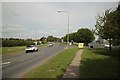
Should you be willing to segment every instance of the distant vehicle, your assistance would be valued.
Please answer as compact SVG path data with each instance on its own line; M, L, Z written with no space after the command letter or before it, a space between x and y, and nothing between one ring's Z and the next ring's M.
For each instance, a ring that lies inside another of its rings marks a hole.
M72 45L71 41L69 44L70 45Z
M105 48L109 48L110 46L109 44L106 44L104 45ZM111 45L112 46L112 45Z
M78 48L84 48L84 43L78 43Z
M88 44L89 48L93 48L93 46L95 43L96 42L92 42Z
M93 48L93 45L90 45L90 48Z
M54 45L51 43L47 45L49 46L47 47L50 47Z
M26 47L25 52L27 53L32 51L33 52L38 51L38 47L35 45L29 45L27 46Z

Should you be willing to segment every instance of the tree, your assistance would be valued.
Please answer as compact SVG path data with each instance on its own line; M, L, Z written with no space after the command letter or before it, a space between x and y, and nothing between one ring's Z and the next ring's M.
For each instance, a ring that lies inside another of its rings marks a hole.
M79 29L77 32L71 33L69 35L69 42L73 42L72 41L80 43L81 41L81 43L85 43L85 45L88 45L88 43L93 41L95 39L94 34L95 33L87 28L81 28L83 29ZM63 40L67 42L67 33L66 36L63 37Z
M70 33L69 36L69 41L72 42L72 41L76 42L76 32L72 33Z
M105 11L105 14L102 16L98 15L97 19L96 17L95 33L104 39L106 39L110 44L109 43L110 47L110 51L111 49L111 44L119 44L120 42L120 32L119 34L120 30L120 21L119 23L120 19L120 6L118 6L118 8L114 11L110 11L110 9Z
M76 32L72 33L69 33L69 38L69 42L73 41L76 42ZM68 34L66 34L63 38L63 40L67 42L67 36Z
M51 42L55 42L60 41L60 39L56 37L54 37L50 35L50 36L47 37L47 41Z
M48 42L46 40L46 37L41 37L40 41L44 44L44 43Z
M86 47L90 41L91 42L95 39L94 34L92 31L87 28L81 28L80 30L79 28L76 34L76 42L81 43L79 42L85 43Z
M63 41L67 42L67 33L63 38L62 36Z
M48 36L47 39L47 41L51 41L50 42L54 41L54 37L52 36Z

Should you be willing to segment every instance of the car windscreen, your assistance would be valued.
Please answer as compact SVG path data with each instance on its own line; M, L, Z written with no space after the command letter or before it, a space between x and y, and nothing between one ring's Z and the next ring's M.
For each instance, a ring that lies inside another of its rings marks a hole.
M33 46L26 46L28 48Z

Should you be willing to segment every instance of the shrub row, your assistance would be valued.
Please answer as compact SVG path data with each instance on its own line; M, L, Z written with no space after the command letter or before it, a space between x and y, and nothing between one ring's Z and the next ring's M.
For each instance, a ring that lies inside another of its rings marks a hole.
M2 40L2 47L8 47L19 46L23 46L30 45L34 44L34 41L22 40Z

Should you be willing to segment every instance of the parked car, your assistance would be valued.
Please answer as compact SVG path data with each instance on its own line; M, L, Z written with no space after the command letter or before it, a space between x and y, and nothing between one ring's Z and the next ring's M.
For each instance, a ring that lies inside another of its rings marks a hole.
M38 47L35 45L29 45L27 46L26 47L25 52L27 53L32 51L33 52L38 51Z

